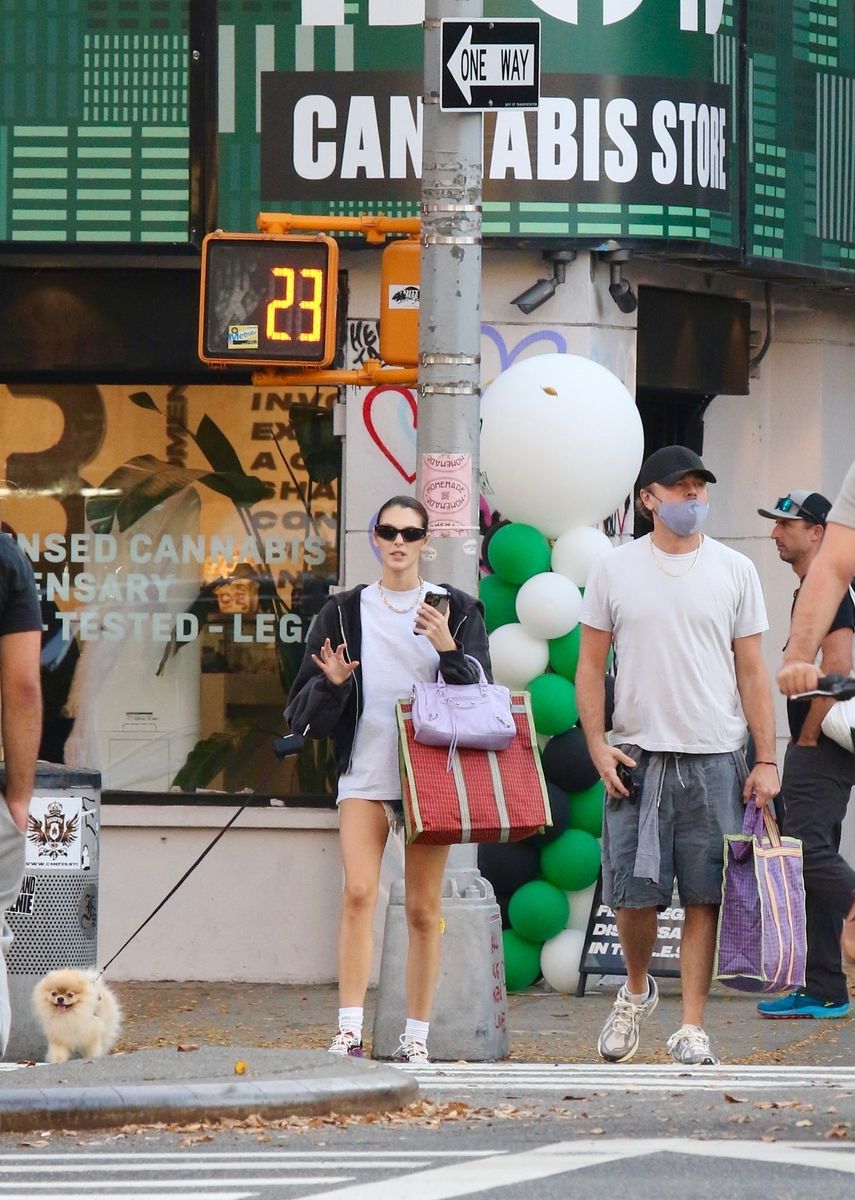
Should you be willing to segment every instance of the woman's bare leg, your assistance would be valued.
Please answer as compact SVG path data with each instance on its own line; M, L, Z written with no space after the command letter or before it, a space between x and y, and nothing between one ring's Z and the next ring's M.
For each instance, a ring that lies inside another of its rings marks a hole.
M406 972L407 1016L416 1020L429 1021L433 1004L440 964L440 924L442 880L449 847L415 843L405 848L405 901L409 940Z
M341 851L345 876L339 937L339 1003L341 1007L363 1007L369 978L373 951L373 918L378 892L381 862L388 833L388 820L382 803L349 797L339 805Z

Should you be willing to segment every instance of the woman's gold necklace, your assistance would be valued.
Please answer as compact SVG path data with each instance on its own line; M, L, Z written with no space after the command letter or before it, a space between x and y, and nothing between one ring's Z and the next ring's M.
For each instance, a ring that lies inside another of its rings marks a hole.
M682 578L691 573L697 564L703 543L703 535L700 535L700 539L692 561L686 570L679 572L673 572L666 570L659 560L655 546L651 537L649 542L655 566L663 574L671 578Z
M389 602L382 586L378 580L378 587L380 596L384 604L393 612L400 615L411 612L420 602L422 597L423 580L419 576L418 583L418 593L415 599L410 605L405 608L396 607Z

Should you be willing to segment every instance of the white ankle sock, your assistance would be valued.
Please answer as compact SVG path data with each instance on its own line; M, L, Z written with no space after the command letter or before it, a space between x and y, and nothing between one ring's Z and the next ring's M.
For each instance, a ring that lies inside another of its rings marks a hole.
M338 1011L338 1016L339 1030L342 1032L351 1032L361 1041L364 1016L364 1011L363 1007L355 1007L340 1007Z
M633 1004L640 1005L644 1003L649 999L650 993L649 983L647 989L642 993L634 994L627 991L628 998Z
M418 1021L411 1018L407 1018L404 1036L409 1039L410 1038L426 1043L427 1041L429 1029L429 1022Z

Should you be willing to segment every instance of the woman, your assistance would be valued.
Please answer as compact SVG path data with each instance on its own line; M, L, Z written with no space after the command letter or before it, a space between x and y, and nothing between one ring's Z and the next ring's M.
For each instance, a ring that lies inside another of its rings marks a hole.
M434 681L439 670L448 683L476 682L479 673L467 655L477 659L490 677L488 642L479 601L455 588L426 583L419 575L419 558L428 540L428 513L417 500L399 495L381 506L372 536L382 564L380 581L331 597L311 627L303 663L291 691L285 715L292 730L316 737L332 736L337 771L344 886L339 943L339 1031L331 1043L330 1053L362 1057L363 1006L372 957L372 928L383 852L389 829L401 827L401 789L398 762L395 700L409 696L414 680ZM441 884L449 847L414 843L405 848L405 907L409 938L406 978L408 1017L397 1055L402 1061L426 1062L430 1015L439 971ZM446 594L449 600L439 608L424 602L428 592Z

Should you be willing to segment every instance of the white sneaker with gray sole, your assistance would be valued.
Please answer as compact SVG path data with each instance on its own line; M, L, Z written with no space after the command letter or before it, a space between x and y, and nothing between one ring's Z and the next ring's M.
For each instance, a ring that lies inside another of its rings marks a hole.
M705 1031L700 1027L695 1025L684 1025L668 1038L667 1046L673 1061L683 1065L718 1065L720 1060L711 1052L709 1038Z
M657 985L652 976L648 975L648 997L643 1003L634 1003L630 998L625 984L620 988L611 1013L603 1028L598 1041L598 1055L607 1062L618 1063L630 1060L638 1049L641 1023L652 1013L658 1004L659 996Z

